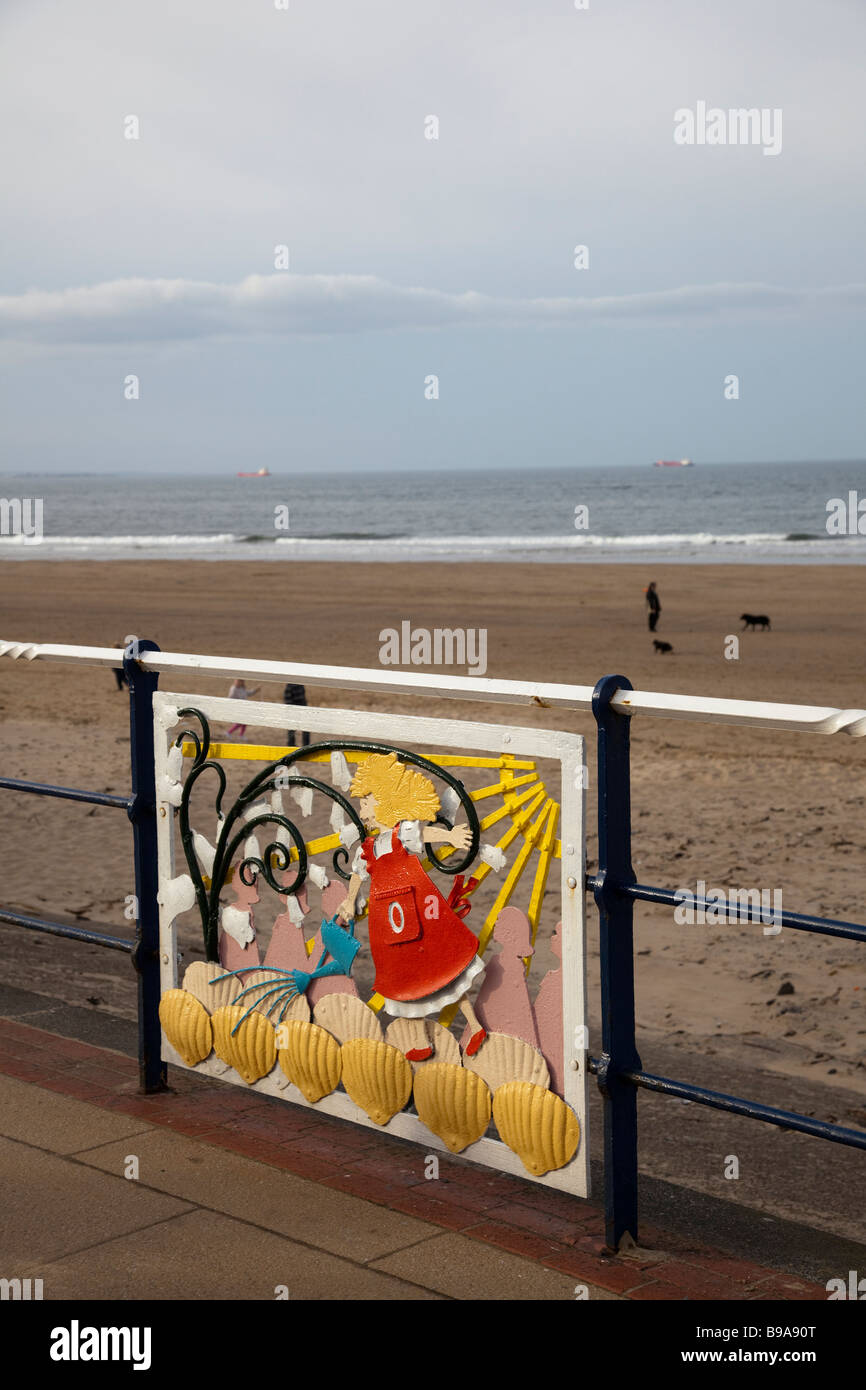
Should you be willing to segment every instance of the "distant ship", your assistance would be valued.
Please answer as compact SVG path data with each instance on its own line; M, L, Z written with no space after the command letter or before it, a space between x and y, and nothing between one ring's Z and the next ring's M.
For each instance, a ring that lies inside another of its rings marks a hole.
M263 467L253 472L238 472L237 475L240 478L248 478L267 477L271 476L269 470L265 467Z
M680 460L662 460L656 461L654 466L659 467L689 467L694 466L692 460L688 459L682 459Z

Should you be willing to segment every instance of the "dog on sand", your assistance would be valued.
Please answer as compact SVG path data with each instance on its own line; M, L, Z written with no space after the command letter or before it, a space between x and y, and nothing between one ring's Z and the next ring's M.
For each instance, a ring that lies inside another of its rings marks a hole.
M763 630L771 629L770 617L763 615L753 615L745 613L741 615L741 620L743 624L743 630L750 626L754 631L758 626Z
M653 644L655 650L660 653L665 653L672 652L673 648L671 643L658 639L654 639Z

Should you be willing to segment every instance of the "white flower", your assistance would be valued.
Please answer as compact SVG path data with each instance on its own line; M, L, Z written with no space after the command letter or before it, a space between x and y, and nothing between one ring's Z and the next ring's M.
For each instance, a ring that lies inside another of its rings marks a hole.
M330 880L324 868L318 864L310 863L308 867L308 875L311 881L320 889L327 887Z
M440 803L442 811L446 818L453 822L460 806L460 799L455 789L449 786L447 786L440 796Z
M157 902L167 911L171 919L188 910L194 905L196 900L195 889L192 878L187 874L172 879L160 878Z
M242 910L232 906L226 906L221 909L220 923L224 932L228 934L240 947L245 947L253 941L255 935L251 923L249 911Z
M216 850L206 838L198 832L193 833L193 846L196 857L207 875L212 876Z
M330 767L332 784L341 790L348 791L350 787L352 779L345 756L340 750L332 752L330 756Z
M504 867L507 861L506 856L502 850L497 846L487 844L481 845L480 855L480 859L486 864L495 872L500 872Z

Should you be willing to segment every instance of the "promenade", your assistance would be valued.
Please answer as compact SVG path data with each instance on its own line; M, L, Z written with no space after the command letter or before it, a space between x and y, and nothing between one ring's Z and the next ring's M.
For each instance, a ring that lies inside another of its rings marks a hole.
M828 1298L824 1285L795 1271L809 1255L809 1241L842 1270L866 1267L864 1246L775 1220L763 1262L736 1252L737 1220L729 1222L725 1249L700 1235L701 1204L682 1191L683 1229L661 1229L648 1220L641 1226L641 1248L614 1256L604 1249L602 1208L450 1157L440 1158L438 1179L425 1178L425 1155L414 1145L231 1086L170 1070L171 1092L146 1098L138 1094L133 1028L123 1021L6 987L0 994L0 1178L5 1193L0 1250L4 1278L42 1278L45 1300L182 1300L247 1299L368 1300L822 1300ZM650 1211L662 1201L664 1184L649 1184L644 1195ZM717 1205L702 1211L724 1232Z

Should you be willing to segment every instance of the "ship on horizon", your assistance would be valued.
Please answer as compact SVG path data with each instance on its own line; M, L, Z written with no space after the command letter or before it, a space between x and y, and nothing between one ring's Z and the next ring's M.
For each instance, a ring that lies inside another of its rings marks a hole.
M271 476L269 470L265 467L263 467L258 470L250 472L238 472L236 476L240 478L250 478L267 477Z
M687 458L679 460L659 460L655 462L654 466L659 467L689 467L694 466L692 460Z

